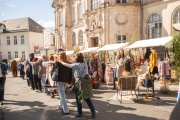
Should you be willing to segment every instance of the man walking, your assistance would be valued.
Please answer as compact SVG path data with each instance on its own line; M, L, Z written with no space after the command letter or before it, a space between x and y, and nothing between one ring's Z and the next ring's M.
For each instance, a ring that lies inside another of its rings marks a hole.
M2 106L3 102L2 102L4 99L4 91L5 87L6 73L7 73L6 69L6 65L3 63L2 62L0 59L0 103Z

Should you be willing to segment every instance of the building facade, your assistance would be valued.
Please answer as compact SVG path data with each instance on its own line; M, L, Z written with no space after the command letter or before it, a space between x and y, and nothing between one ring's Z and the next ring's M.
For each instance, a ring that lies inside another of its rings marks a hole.
M41 47L43 47L43 27L30 18L22 18L18 19L13 19L0 21L0 59L8 59L8 60L16 58L20 58L25 59L27 58L29 54L34 52L34 48L38 49Z
M93 47L102 46L106 44L116 43L133 42L137 40L155 38L163 37L172 35L173 25L180 23L180 0L53 0L52 6L55 10L55 39L57 48L66 48L69 50L73 50L78 46L82 49L88 47Z
M53 54L55 53L55 37L54 33L50 32L52 31L48 29L44 29L44 33L43 31L44 35L44 47L42 52L41 50L41 54L46 56L49 57Z

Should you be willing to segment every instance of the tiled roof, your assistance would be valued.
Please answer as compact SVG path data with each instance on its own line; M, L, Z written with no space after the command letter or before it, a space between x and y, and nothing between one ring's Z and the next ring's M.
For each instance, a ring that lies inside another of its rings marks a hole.
M13 19L5 20L1 20L0 23L4 24L6 27L6 32L10 32L21 31L28 31L39 32L43 32L43 30L44 28L39 24L30 18L28 17L26 18Z

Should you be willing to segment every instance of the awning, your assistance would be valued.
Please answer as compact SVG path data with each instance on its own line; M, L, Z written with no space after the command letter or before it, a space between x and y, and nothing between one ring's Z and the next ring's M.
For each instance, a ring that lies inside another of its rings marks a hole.
M16 58L12 60L21 61L21 58Z
M176 30L180 31L180 23L176 23L178 24L173 24L173 28Z
M127 43L120 43L116 44L109 44L102 47L97 50L97 51L101 51L112 50L116 50L122 48L123 48L129 44Z
M66 55L70 55L74 53L74 51L66 51L66 53L65 51Z
M92 52L98 49L100 47L92 47L90 48L86 48L83 50L78 52L83 53Z
M168 44L171 40L172 42L172 36L168 36L170 37L166 37L151 39L143 40L139 40L132 44L126 47L127 48L139 48L150 47L165 46L167 45L165 44Z

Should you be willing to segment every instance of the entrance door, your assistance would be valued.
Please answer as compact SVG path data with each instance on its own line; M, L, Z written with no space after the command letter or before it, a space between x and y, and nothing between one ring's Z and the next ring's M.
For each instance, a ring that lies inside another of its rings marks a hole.
M91 47L98 47L98 37L91 37Z

